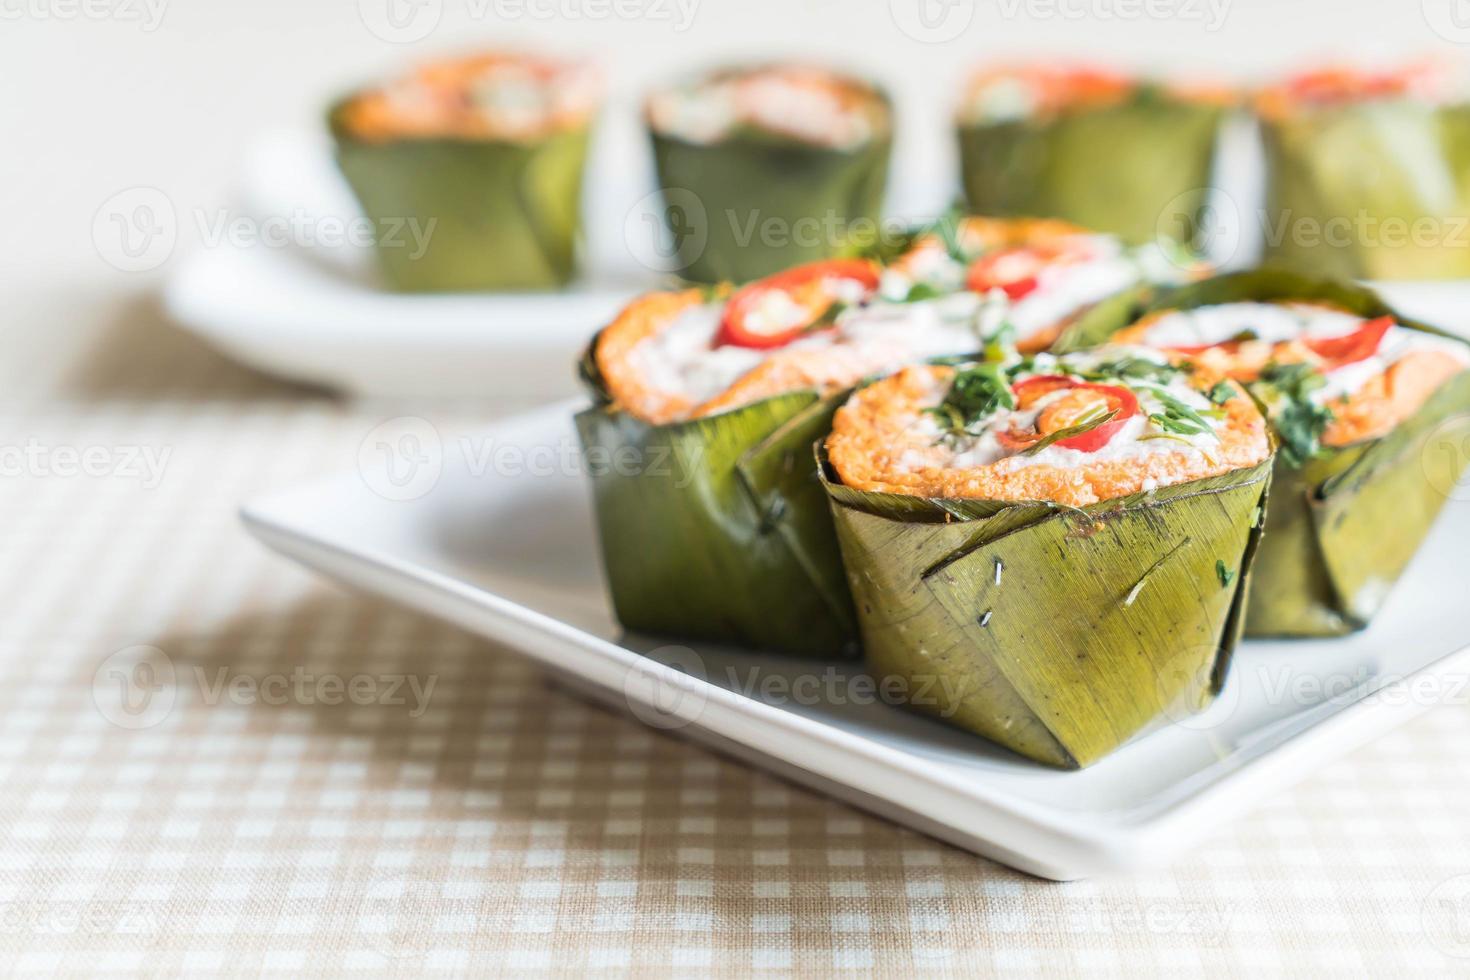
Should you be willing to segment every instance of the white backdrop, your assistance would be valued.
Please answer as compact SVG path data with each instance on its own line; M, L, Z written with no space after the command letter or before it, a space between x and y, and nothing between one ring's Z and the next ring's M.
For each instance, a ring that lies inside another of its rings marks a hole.
M82 279L109 287L130 278L100 261L90 238L93 215L112 194L135 185L161 188L180 209L212 205L224 194L246 148L266 129L315 124L320 105L336 91L417 58L501 41L593 54L605 65L612 89L602 134L633 172L643 165L633 109L648 83L720 58L799 52L859 68L890 86L901 114L895 181L898 202L944 200L954 171L947 124L956 86L975 61L1056 52L1191 74L1255 78L1305 59L1337 54L1369 59L1470 50L1470 4L1462 0L662 0L84 0L0 0L0 63L6 67L6 95L0 99L0 193L6 220L0 223L0 259L11 284ZM642 175L627 172L615 178L635 188ZM135 284L165 268L130 277Z

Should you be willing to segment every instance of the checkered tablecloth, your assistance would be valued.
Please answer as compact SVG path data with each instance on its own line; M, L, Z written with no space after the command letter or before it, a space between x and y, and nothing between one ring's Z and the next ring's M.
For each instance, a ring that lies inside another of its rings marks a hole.
M162 327L146 308L43 372L31 360L6 399L0 549L0 962L16 972L130 970L206 972L543 973L1013 973L1464 974L1470 965L1470 711L1445 706L1273 800L1162 873L1060 885L1039 881L922 837L582 702L545 682L513 653L434 621L325 584L252 543L234 517L241 499L350 464L362 435L395 408L350 405L251 375ZM447 427L481 421L490 410L459 405L434 416Z

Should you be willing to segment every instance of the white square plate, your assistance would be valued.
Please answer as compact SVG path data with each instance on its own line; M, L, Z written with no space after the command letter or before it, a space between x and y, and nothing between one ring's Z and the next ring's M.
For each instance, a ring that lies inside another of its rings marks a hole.
M572 418L575 402L502 421L483 434L447 439L419 419L364 444L358 471L253 503L242 515L249 529L272 548L339 579L519 648L589 693L631 710L646 723L711 742L722 750L944 840L1037 875L1063 880L1154 865L1201 839L1253 803L1440 701L1460 697L1470 656L1470 604L1465 603L1462 547L1470 537L1470 503L1454 499L1372 629L1343 640L1244 644L1220 701L1206 714L1144 736L1092 768L1074 773L1048 770L965 733L870 697L860 671L702 645L681 646L622 633L609 608Z

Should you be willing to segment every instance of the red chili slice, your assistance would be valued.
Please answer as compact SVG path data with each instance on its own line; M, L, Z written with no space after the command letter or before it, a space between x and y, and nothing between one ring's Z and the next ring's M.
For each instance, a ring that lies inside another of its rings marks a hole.
M968 271L966 285L969 290L983 293L999 287L1011 300L1018 300L1035 291L1039 287L1041 274L1050 267L1084 261L1088 253L1072 241L1042 245L1016 246L997 250L987 253L974 260Z
M1101 395L1107 411L1116 413L1114 418L1081 434L1057 441L1052 445L1084 452L1095 452L1108 444L1128 420L1139 413L1139 404L1133 392L1125 387L1077 382L1063 376L1043 375L1030 378L1012 387L1019 407L1024 408L1036 403L1043 396L1065 389ZM1004 448L1015 451L1026 449L1047 435L1076 424L1077 419L1096 409L1096 398L1078 399L1076 406L1068 403L1070 396L1065 396L1043 410L1038 416L1035 428L1029 431L1003 430L997 433L997 439Z
M1386 316L1364 322L1358 329L1351 333L1340 337L1320 339L1308 339L1304 342L1314 352L1336 366L1340 366L1365 360L1377 352L1387 332L1394 324L1393 318Z
M748 284L736 291L727 304L713 345L717 347L729 345L760 349L779 348L800 337L830 309L837 296L836 283L846 280L858 282L869 293L879 285L879 267L867 260L841 259L808 263ZM770 301L774 293L784 293L790 302L799 307L798 315L787 321L778 323L760 323L753 316L762 304Z
M1386 333L1394 324L1393 317L1382 317L1363 322L1358 329L1341 337L1325 338L1304 338L1302 342L1334 368L1364 360L1376 353ZM1197 355L1209 350L1217 349L1229 354L1235 354L1244 342L1237 340L1230 340L1214 344L1183 346L1172 346L1166 349L1187 356Z

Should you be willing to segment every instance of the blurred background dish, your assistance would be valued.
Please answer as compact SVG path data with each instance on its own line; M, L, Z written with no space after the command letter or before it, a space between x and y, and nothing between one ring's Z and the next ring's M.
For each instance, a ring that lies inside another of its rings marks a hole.
M853 234L875 237L881 216L892 143L892 109L887 95L865 80L809 65L784 63L719 70L652 93L646 109L666 221L676 244L676 269L682 277L701 282L742 282L770 275L790 266L832 257Z
M1461 64L1436 61L1378 70L1341 64L1296 74L1262 91L1256 100L1266 157L1267 191L1262 227L1266 260L1307 273L1364 279L1428 280L1470 277L1470 82Z
M601 83L590 66L521 54L487 53L430 62L408 75L353 94L334 105L328 115L339 164L370 221L383 274L394 289L423 291L548 289L566 284L575 273L575 251L581 226L581 192L591 121L601 99Z
M217 247L196 249L175 265L164 290L164 305L175 322L242 362L271 374L361 396L477 399L481 401L525 403L569 396L578 389L569 364L597 324L607 323L628 300L657 281L654 273L631 259L622 234L622 201L641 185L635 172L614 175L589 187L584 202L601 234L588 238L582 277L561 291L421 293L384 291L373 244L350 239L297 241L271 248L223 238ZM352 193L335 164L329 139L309 131L282 131L266 136L247 152L232 195L238 214L262 227L296 218L313 227L333 218L342 223L359 215ZM616 147L593 151L603 161L619 152Z
M1217 139L1224 114L1236 98L1228 87L1188 87L1144 79L1105 68L1039 61L1022 66L984 68L968 82L958 113L961 178L969 210L979 214L1062 218L1141 244L1163 235L1187 244L1197 243L1203 209L1210 195Z

